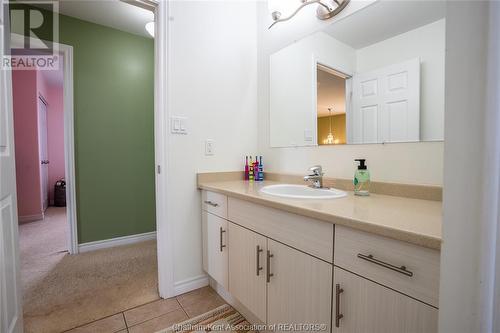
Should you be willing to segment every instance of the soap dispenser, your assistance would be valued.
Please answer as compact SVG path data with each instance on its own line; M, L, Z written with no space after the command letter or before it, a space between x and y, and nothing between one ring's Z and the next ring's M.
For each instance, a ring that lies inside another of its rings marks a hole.
M354 194L361 196L368 196L369 194L370 180L370 176L369 172L365 163L366 159L357 159L354 161L359 162L359 164L355 173L353 182L354 186Z

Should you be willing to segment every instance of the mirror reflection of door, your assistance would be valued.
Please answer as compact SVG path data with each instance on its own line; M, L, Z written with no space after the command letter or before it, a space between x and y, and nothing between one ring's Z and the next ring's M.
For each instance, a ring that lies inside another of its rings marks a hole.
M347 88L349 77L324 65L318 64L317 67L317 139L318 145L335 145L347 143L346 123L347 95Z

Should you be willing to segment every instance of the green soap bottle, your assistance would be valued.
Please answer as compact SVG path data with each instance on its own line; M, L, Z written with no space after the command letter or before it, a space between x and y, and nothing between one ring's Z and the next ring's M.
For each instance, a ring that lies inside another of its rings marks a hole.
M354 194L361 196L368 196L369 194L370 180L370 176L369 172L365 163L366 159L356 159L355 161L359 162L359 165L355 173L353 182L354 186Z

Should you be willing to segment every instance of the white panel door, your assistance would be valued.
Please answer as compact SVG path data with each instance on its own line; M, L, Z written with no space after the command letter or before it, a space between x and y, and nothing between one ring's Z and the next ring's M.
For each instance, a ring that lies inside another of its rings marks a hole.
M417 58L365 73L355 74L353 81L353 103L351 119L352 143L374 143L420 141L420 60Z
M18 247L18 225L15 168L12 99L12 87L11 72L0 69L0 332L11 333L22 332L22 318ZM0 30L0 54L4 55L3 44L3 32ZM0 0L0 8L3 8L4 1ZM0 14L0 20L4 19Z
M47 106L45 102L40 97L38 100L38 136L39 144L40 176L40 181L42 208L44 212L48 206L48 194L49 190L48 185L48 168L49 166L47 142Z

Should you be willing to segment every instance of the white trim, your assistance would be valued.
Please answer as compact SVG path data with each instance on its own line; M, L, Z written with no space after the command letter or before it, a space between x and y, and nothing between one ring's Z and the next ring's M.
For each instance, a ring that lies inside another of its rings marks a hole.
M156 239L156 232L148 232L146 233L126 236L120 237L104 240L96 241L80 244L78 247L79 252L82 253L92 251L119 246L132 244L150 240Z
M19 223L25 223L32 222L40 220L43 220L44 216L43 212L39 214L30 215L20 216L18 218Z
M481 258L483 275L481 277L482 292L481 297L483 308L481 312L481 323L483 332L500 332L500 208L500 177L498 173L500 166L500 97L498 93L500 86L500 31L500 4L496 2L491 2L488 9L489 19L488 43L487 90L487 105L484 134L485 162L483 173L483 193L482 211L486 226L481 243L482 247Z
M196 277L187 279L181 281L175 282L174 289L175 296L197 289L204 287L209 285L209 279L207 275L201 275Z
M64 76L63 84L64 100L64 145L65 167L66 193L66 204L67 220L69 228L68 237L68 250L70 254L74 254L78 253L77 212L76 195L75 155L74 129L73 74L73 47L68 45L59 44L59 51L63 54L64 64L63 74Z
M167 107L168 89L167 75L168 67L168 9L168 1L160 1L157 6L155 12L155 87L154 115L155 133L156 195L156 210L157 240L159 293L161 298L168 298L176 295L176 291L174 285L174 255L173 219L168 217L170 201L168 197L168 185L169 165L167 152L169 145L169 138L167 133L168 125L168 115L169 111Z

